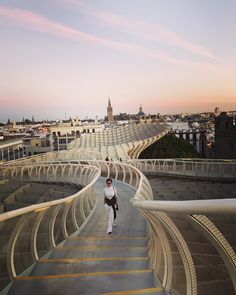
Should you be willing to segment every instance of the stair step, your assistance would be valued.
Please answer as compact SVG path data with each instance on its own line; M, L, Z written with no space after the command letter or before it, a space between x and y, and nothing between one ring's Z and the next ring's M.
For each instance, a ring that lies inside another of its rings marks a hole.
M55 249L60 250L77 250L86 251L90 251L97 250L95 251L105 250L109 250L114 249L112 250L117 250L124 249L122 250L130 249L130 248L134 250L142 250L147 248L144 246L135 246L117 245L113 245L95 246L93 245L91 246L86 245L80 246L75 245L77 246L64 246L58 247Z
M64 246L139 246L143 247L147 246L147 238L131 238L127 237L119 238L104 238L102 239L97 237L95 238L70 238L65 241Z
M89 258L106 257L116 258L123 257L128 257L147 256L147 248L145 247L121 247L123 246L114 247L110 246L106 247L102 247L56 247L50 257L51 258L76 258L91 257Z
M115 259L111 258L79 259L55 259L39 260L37 264L31 272L30 276L49 275L58 275L62 273L65 274L97 272L112 271L118 271L125 270L127 271L140 269L138 270L148 269L148 257L134 257L132 258L121 258Z
M137 270L135 271L120 271L112 272L94 273L78 274L55 276L27 277L18 277L7 295L13 295L17 294L20 295L27 294L42 295L40 294L49 295L53 294L62 295L67 294L74 295L81 294L79 295L88 294L99 294L111 292L142 289L151 288L155 288L152 270Z
M113 275L133 274L140 273L152 273L152 270L150 269L144 269L140 270L138 269L134 269L136 270L123 271L125 270L117 271L110 271L100 272L78 273L60 274L56 275L30 276L19 276L15 278L15 280L20 281L24 281L41 280L48 279L67 278L73 278L88 277L101 276L108 275L106 276Z

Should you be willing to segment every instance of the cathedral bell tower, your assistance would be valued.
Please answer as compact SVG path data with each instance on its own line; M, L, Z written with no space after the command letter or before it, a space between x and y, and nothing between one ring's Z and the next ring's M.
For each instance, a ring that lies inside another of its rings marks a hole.
M114 121L113 114L113 109L111 105L110 98L108 98L108 102L107 113L108 122L113 122Z

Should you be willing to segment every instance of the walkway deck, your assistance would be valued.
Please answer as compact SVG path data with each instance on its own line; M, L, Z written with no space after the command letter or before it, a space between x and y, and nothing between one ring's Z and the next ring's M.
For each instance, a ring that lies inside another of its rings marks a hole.
M147 249L146 222L139 212L131 205L129 200L134 194L134 190L126 185L116 182L114 184L118 191L119 203L118 220L118 226L113 228L112 234L106 234L107 218L103 202L103 191L104 179L100 178L95 187L99 200L98 206L93 216L84 229L80 234L76 233L54 249L48 258L39 260L28 277L18 277L12 286L8 294L18 294L50 295L99 294L154 294L165 295L163 288L154 286L154 280L152 271L149 267Z

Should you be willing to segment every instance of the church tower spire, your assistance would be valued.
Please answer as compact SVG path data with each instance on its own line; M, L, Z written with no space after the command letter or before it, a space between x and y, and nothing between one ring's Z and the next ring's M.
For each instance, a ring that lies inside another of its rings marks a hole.
M140 103L139 111L137 115L140 117L145 116L145 113L144 113L142 105Z
M108 98L108 103L107 112L108 122L113 122L114 121L113 114L113 109L111 105L110 98Z

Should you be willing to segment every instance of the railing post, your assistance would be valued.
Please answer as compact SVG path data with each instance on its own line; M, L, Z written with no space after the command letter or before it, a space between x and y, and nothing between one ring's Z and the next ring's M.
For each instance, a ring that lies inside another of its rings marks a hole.
M39 259L38 255L37 246L37 236L39 227L44 216L47 211L48 210L45 210L38 212L38 216L37 216L33 225L31 236L31 251L33 259L33 260L37 260Z
M155 161L152 161L152 165L151 163L152 167L152 172L155 172Z
M195 166L195 176L199 175L198 174L198 163L196 161Z
M17 275L16 272L14 259L16 242L25 223L28 218L29 213L25 215L21 216L20 220L18 222L14 228L12 233L8 242L7 251L7 268L10 279L14 279Z
M186 175L186 163L187 162L183 161L183 174Z
M62 218L61 227L62 225L62 232L65 239L68 238L67 223L67 215L70 208L70 205L72 204L68 203L70 204L66 204L63 211Z

